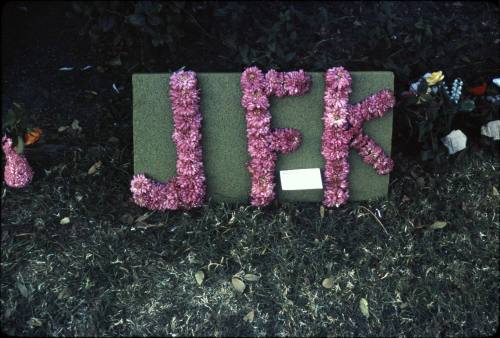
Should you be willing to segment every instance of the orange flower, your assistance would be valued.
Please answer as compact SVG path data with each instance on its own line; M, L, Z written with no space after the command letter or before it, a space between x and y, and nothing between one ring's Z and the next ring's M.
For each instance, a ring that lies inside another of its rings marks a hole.
M468 87L468 92L473 95L478 96L484 95L486 91L487 86L486 82L485 82L480 85L475 87L469 88Z
M40 138L42 133L42 130L39 128L35 128L33 129L28 131L24 136L24 141L25 145L28 145L36 143Z

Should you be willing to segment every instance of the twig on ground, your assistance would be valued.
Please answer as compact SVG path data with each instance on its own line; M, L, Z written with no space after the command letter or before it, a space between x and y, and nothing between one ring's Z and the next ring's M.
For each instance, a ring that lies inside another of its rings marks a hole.
M386 229L383 224L373 212L367 208L363 206L360 206L360 208L362 208L369 212L381 226L387 235L391 237L391 236Z

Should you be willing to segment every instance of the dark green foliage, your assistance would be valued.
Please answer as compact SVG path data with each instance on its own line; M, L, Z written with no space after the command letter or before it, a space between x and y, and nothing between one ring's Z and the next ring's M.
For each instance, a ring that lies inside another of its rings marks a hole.
M73 2L73 11L89 20L81 30L81 34L88 34L93 42L98 42L106 37L112 37L113 46L124 45L128 47L137 47L141 42L140 36L149 36L148 42L155 46L166 46L168 51L172 53L176 51L177 45L184 36L183 28L186 21L181 13L185 6L184 2L174 1L161 3L149 1L128 2L112 1L97 1L93 2Z
M29 112L26 111L24 105L14 102L11 108L8 108L6 112L2 114L2 137L5 135L9 136L13 141L13 145L18 153L22 153L24 150L24 141L23 136L27 129L27 122L26 122L29 117Z
M461 129L467 132L469 140L479 136L480 126L500 117L498 104L487 102L484 97L476 97L466 94L457 102L452 101L441 83L429 88L426 81L420 81L417 92L404 92L398 104L397 110L400 111L398 125L407 132L406 144L418 144L422 161L432 160L439 165L447 156L447 151L440 140L454 129ZM500 91L491 84L490 95L497 95ZM430 90L435 89L435 93Z
M395 90L398 100L404 102L395 109L395 149L418 154L423 159L431 159L438 165L445 156L445 149L438 140L453 127L465 128L470 140L479 145L479 128L498 112L498 108L488 104L482 97L472 112L461 112L459 108L450 106L440 97L425 102L416 107L399 93L407 90L410 83L427 72L442 70L447 80L462 76L467 86L481 76L490 80L500 61L497 47L500 35L494 27L496 7L487 3L474 5L460 2L437 4L429 2L419 3L382 2L362 3L327 2L226 2L222 1L182 2L145 2L118 2L74 3L75 10L86 18L86 24L81 31L89 34L97 45L114 46L100 49L105 53L111 53L110 58L120 53L127 54L128 65L137 65L137 58L141 66L136 71L172 71L184 65L197 71L241 71L242 67L253 64L266 68L273 67L284 70L303 68L310 71L323 71L331 66L342 65L353 71L368 70L389 70L395 73ZM482 18L476 22L466 19L472 14Z

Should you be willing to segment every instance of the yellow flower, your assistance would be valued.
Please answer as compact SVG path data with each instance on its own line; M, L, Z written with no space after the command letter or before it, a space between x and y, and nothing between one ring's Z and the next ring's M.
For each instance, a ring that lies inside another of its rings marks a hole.
M444 75L442 71L437 71L439 72L432 72L430 76L426 77L426 81L429 86L432 86L441 81L444 79Z

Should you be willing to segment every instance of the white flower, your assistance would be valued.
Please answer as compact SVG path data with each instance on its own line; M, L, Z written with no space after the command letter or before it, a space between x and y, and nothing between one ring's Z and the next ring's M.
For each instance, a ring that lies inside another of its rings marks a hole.
M500 78L496 78L491 81L498 87L500 87Z
M495 120L489 122L485 125L481 127L481 134L488 137L493 138L493 140L500 140L500 120Z
M462 150L466 148L466 144L467 138L465 134L460 130L454 130L451 132L446 136L441 139L441 141L447 148L450 155Z

